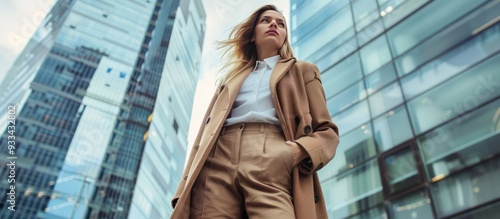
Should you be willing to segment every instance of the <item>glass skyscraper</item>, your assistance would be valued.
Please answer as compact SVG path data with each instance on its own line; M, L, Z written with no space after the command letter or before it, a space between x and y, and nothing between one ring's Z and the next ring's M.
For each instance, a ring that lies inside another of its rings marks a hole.
M152 151L153 139L148 137L153 119L153 110L161 110L156 100L162 81L166 74L180 74L163 67L170 62L167 53L172 45L172 29L177 23L192 25L191 1L165 0L100 1L86 0L58 0L9 72L0 89L0 104L3 109L15 104L17 109L15 131L15 184L7 180L10 175L7 157L12 156L7 148L8 132L4 132L0 139L1 151L0 187L3 191L0 196L4 200L10 199L11 186L15 185L15 212L8 209L11 204L5 200L0 203L0 218L163 218L169 215L167 208L171 194L169 180L175 180L175 173L171 178L163 172L175 167L178 158L159 159L151 157ZM198 60L183 57L176 64L194 68L194 64L186 61ZM6 130L7 116L2 112L2 130ZM203 20L197 20L194 30L201 30ZM182 14L181 21L175 21L177 14ZM176 44L175 55L186 55L179 52ZM163 145L158 145L156 149L166 150ZM175 151L171 156L184 153ZM204 15L195 18L204 19ZM201 15L203 10L197 9Z
M497 218L500 213L500 124L500 2L496 0L317 0L309 1L291 0L291 39L297 58L317 64L322 73L322 81L332 119L340 128L340 144L335 157L330 164L319 172L330 218L388 218L392 219L423 218Z
M132 202L131 211L128 218L132 219L143 218L169 218L173 210L170 203L181 177L185 161L187 146L187 136L195 89L199 74L201 54L205 32L205 11L200 0L180 1L176 15L169 44L154 110L149 119L151 123L149 129L144 137L146 143L142 157L139 172Z

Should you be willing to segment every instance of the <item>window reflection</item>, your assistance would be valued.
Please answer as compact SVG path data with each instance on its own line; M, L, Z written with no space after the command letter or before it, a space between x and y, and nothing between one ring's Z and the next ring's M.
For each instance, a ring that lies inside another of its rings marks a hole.
M335 95L346 88L362 78L362 72L358 53L353 54L323 73L321 76L324 87L329 89L325 89L325 94L327 99Z
M305 3L307 4L302 4L298 7L297 8L297 12L295 12L295 16L293 16L296 21L297 22L292 22L293 25L297 25L292 27L292 30L299 26L300 26L306 21L315 15L319 15L317 14L329 4L327 3L331 3L333 1L316 0L312 0ZM342 6L348 3L348 0L337 0L332 4L336 4ZM332 10L333 11L336 9Z
M356 213L365 208L367 208L359 203L365 203L374 206L384 200L381 193L382 189L377 161L375 159L345 174L336 177L323 183L323 193L327 203L331 203L327 206L328 214L330 215L334 215L334 218L343 218Z
M374 142L372 132L372 128L369 122L368 124L364 124L348 133L341 135L341 141L340 145L337 149L335 157L331 162L328 167L321 171L319 171L319 175L322 180L348 171L349 170L356 168L362 163L376 155L377 153Z
M427 169L429 180L434 181L441 179L451 173L475 164L489 157L500 153L500 147L497 146L500 141L500 99L489 104L482 108L458 118L435 130L418 139L419 146ZM470 127L474 127L472 131Z
M336 114L347 108L353 104L365 98L366 98L366 92L364 86L363 81L359 81L359 82L354 85L353 85L337 95L327 101L328 107L329 109L331 114Z
M306 12L308 14L312 12L317 11L319 12L317 13L304 23L297 24L300 25L297 30L294 30L294 34L292 38L292 44L294 44L299 40L303 39L305 35L307 35L316 28L320 28L325 25L325 21L328 22L332 22L332 16L339 16L342 14L337 12L341 10L346 10L349 8L344 6L348 5L348 0L326 1L322 0L318 1L310 1L307 3L302 5L299 10L302 12L308 8L315 8ZM306 18L305 16L299 16L295 15L292 17L297 17L298 20L302 20ZM331 4L323 5L326 3L330 3ZM331 31L337 31L336 29Z
M366 77L365 81L367 92L368 96L369 95L375 92L382 87L395 80L396 78L396 72L392 63L389 63L380 69L371 74L367 77Z
M361 30L360 29L356 35L360 47L364 46L366 43L383 32L385 29L383 23L381 19L377 19L377 20L373 22L373 23Z
M415 161L414 156L410 147L397 152L384 158L384 163L386 170L383 174L383 178L386 182L388 186L385 190L390 194L391 194L416 185L420 183L418 172Z
M424 4L430 0L378 0L380 11L380 15L383 17L384 23L387 28L390 27L399 21Z
M372 117L376 117L381 114L387 111L387 110L396 106L403 102L403 98L399 84L396 82L392 84L373 94L369 98L370 104L370 108Z
M442 56L421 67L421 68L405 77L402 80L402 87L406 98L410 99L425 91L450 78L468 68L482 61L496 52L500 49L500 24L498 24L493 27L458 47L448 52Z
M385 35L383 35L368 44L360 50L361 59L363 68L365 75L367 75L371 73L390 61L392 60L391 54L388 47Z
M370 120L369 112L368 108L368 104L366 100L365 100L358 103L342 112L336 115L331 120L336 121L336 123L339 127L343 127L344 132L348 132L353 129L360 126Z
M425 7L406 19L402 22L390 30L389 30L387 34L393 54L400 55L424 40L447 25L476 7L486 0L478 0L476 1L455 1L453 5L446 1L433 1Z
M482 7L474 12L475 13L467 14L459 23L447 27L436 34L431 36L418 46L410 50L396 60L396 64L399 74L402 75L409 73L419 66L428 61L431 60L445 51L461 42L461 41L470 37L472 32L477 28L494 19L498 16L498 11L500 11L500 6L496 3L491 2L490 4L486 4ZM496 4L495 8L492 4ZM472 53L467 55L472 56ZM491 29L497 29L496 27Z
M374 127L375 137L378 147L380 151L385 151L413 137L413 136L406 109L403 105L397 108L392 110L378 118L373 121Z
M393 219L433 219L434 217L432 211L431 204L431 200L428 195L425 191L419 191L409 195L391 202L390 205L390 213Z
M408 102L408 108L414 129L417 134L424 132L449 119L475 107L493 98L500 96L500 90L498 86L492 86L491 82L496 82L500 81L500 74L497 73L500 68L500 54L498 54L469 69L465 72L451 79L439 86Z
M500 209L500 202L496 202L498 203L491 204L473 211L459 216L455 218L457 219L490 219L497 218L498 216L498 209Z
M314 55L322 46L327 46L329 42L337 37L349 29L353 29L352 24L351 12L347 5L334 15L331 19L326 21L320 26L312 31L309 31L309 34L303 37L302 40L297 43L296 44L297 55L303 57L308 57ZM350 36L354 36L354 31L350 31Z
M362 29L371 23L376 19L379 18L378 8L377 7L376 0L356 0L352 1L352 7L355 23L356 21L356 30L358 31Z
M387 215L385 211L385 209L383 205L379 205L374 208L368 210L361 213L360 214L349 217L347 218L352 219L387 219ZM336 218L332 215L330 215L329 214L330 218Z
M498 191L498 186L500 183L500 158L496 158L459 174L440 181L433 185L431 190L433 194L435 206L438 215L442 217L448 215L482 204L500 197L500 193Z
M308 60L316 63L319 69L325 69L331 66L350 54L355 51L358 47L355 37L352 37L346 41L342 43L337 47L332 48L334 49L329 48L332 46L328 45L320 50L325 51L326 51L327 47L329 49L326 54L325 56L321 57L322 58L316 61L314 60ZM349 31L353 31L351 30L347 30L346 32ZM332 44L336 46L336 43Z

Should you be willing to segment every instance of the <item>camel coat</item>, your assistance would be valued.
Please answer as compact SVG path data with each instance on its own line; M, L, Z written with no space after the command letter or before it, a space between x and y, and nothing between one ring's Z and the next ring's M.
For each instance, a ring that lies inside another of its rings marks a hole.
M293 58L280 60L273 70L270 81L270 88L277 115L286 140L294 141L306 150L310 158L306 159L296 166L292 172L293 184L292 194L296 218L301 219L327 218L326 208L319 180L316 172L323 167L334 157L339 140L337 127L332 121L326 105L325 95L321 82L319 70L314 64L298 61ZM253 68L248 68L243 70L231 80L217 89L205 115L184 171L183 176L171 203L174 209L171 219L188 219L190 214L190 199L192 186L217 139L223 125L243 82Z

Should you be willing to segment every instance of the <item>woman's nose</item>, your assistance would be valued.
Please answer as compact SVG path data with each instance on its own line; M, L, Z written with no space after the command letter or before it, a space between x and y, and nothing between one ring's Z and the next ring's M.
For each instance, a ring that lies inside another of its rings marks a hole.
M277 24L275 20L272 20L270 23L271 26L277 27Z

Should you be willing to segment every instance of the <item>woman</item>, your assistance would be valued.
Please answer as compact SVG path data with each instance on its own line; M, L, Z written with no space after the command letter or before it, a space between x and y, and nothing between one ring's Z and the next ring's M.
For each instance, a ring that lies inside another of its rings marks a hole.
M229 40L221 42L230 56L228 73L222 77L220 84L210 104L196 139L181 181L172 201L174 211L171 218L298 218L302 219L327 218L326 209L319 181L316 172L329 162L334 156L338 142L338 129L331 119L327 108L318 68L312 64L295 60L288 39L288 34L284 17L274 5L265 5L257 10L231 32Z

